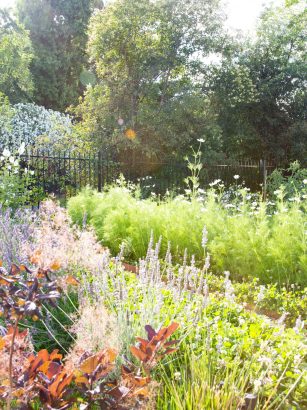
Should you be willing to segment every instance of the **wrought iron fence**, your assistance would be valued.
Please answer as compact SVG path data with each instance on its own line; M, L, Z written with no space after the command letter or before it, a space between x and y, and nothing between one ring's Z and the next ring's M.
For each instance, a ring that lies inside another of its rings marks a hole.
M181 193L185 187L184 180L189 173L185 162L153 163L133 161L120 162L103 152L90 155L75 154L70 152L53 152L34 150L22 154L22 159L27 166L34 171L36 182L46 195L52 193L59 197L67 198L73 196L82 188L89 186L101 191L105 185L113 183L122 173L127 180L139 183L143 196L147 196L152 192L163 195L168 190L175 190ZM201 187L206 188L208 184L217 179L221 179L227 186L235 183L234 175L240 175L239 183L243 182L255 192L266 186L266 176L275 168L274 164L263 161L255 161L248 160L227 164L217 164L211 165L203 164L203 169L200 175Z

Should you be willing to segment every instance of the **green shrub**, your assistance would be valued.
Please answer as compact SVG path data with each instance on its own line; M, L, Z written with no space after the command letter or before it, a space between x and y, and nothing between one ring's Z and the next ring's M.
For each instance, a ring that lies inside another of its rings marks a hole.
M25 144L22 144L16 153L11 153L8 149L4 149L0 158L0 203L5 207L9 207L15 209L28 205L37 204L42 199L43 195L42 191L37 185L34 175L34 171L30 169L26 166L22 166L21 156L23 153L25 148Z
M186 248L189 255L194 255L199 264L203 263L204 253L201 245L202 233L204 225L208 232L208 240L207 249L211 256L213 270L218 273L228 270L238 278L251 276L258 277L265 283L274 282L290 284L296 282L306 286L307 281L306 232L306 201L298 198L293 201L285 201L281 193L275 203L262 201L249 194L248 190L238 190L235 198L229 199L224 191L211 189L205 195L189 198L182 196L160 200L150 199L142 200L126 187L114 186L100 194L86 189L68 202L68 210L74 222L81 224L86 213L88 222L95 228L98 238L116 254L119 250L121 243L125 243L125 255L128 260L136 260L145 255L152 230L155 241L162 235L161 250L165 253L170 241L175 260L180 261Z
M306 189L307 179L307 168L302 168L300 163L297 161L295 161L290 164L289 168L285 169L275 169L268 178L267 185L268 193L271 197L275 197L281 187L285 195L288 198L292 198L299 195L301 193L303 194Z
M97 193L88 188L81 191L78 195L74 197L69 200L70 215L75 223L82 226L85 220L91 220L92 216L95 206L102 202L100 200L102 197Z

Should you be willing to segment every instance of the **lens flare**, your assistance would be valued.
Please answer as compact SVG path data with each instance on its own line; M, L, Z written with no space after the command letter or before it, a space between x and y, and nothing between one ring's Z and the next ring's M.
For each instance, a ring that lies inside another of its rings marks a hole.
M124 134L128 139L133 140L136 138L136 133L133 129L129 128L130 129L125 130Z

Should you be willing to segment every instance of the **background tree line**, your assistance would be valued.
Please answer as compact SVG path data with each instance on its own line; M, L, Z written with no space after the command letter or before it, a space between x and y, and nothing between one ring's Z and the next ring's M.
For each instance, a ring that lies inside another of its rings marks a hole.
M221 2L217 0L115 0L104 4L99 0L18 0L13 14L1 10L0 21L0 92L8 98L11 104L31 102L52 110L70 113L74 121L74 131L68 142L75 147L94 150L105 148L117 153L119 158L130 156L157 161L176 157L181 158L200 138L204 140L204 154L207 161L228 158L270 158L278 162L288 162L295 159L305 161L307 140L306 105L306 64L307 12L304 0L285 1L284 6L266 9L261 16L255 36L251 37L230 34L225 28Z

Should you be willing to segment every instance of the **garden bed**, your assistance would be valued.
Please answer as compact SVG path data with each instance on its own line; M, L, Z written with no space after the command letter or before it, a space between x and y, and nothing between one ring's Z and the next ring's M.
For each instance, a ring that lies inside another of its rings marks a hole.
M257 409L291 408L296 403L305 406L304 392L306 384L304 330L303 318L305 302L303 291L299 289L282 289L272 285L262 285L256 280L235 283L229 274L217 275L211 273L209 257L205 258L205 268L196 265L194 260L173 264L170 251L162 260L160 245L150 241L146 255L135 265L123 263L124 249L115 257L97 242L92 231L73 228L65 210L50 201L43 204L35 218L27 214L20 214L15 222L7 218L6 237L10 239L11 254L7 253L3 264L8 265L15 260L28 266L33 270L42 268L63 290L59 296L58 307L43 305L38 322L29 318L20 320L20 330L27 328L32 342L24 352L25 360L32 350L36 356L46 346L50 352L57 347L64 356L57 359L61 364L60 370L76 376L88 356L98 361L108 357L113 388L118 387L127 394L116 396L123 408L194 409L200 402L203 408L244 409L252 401ZM135 342L135 335L150 340L154 335L148 326L146 338L145 326L151 325L153 329L159 329L177 322L173 349L150 368L150 377L145 357L130 347L140 348ZM257 313L274 304L278 313L288 310L289 314L274 321ZM75 392L78 402L86 404L90 398L85 387L78 386ZM32 396L20 395L18 401L29 400L38 404L41 399L35 387ZM103 390L90 400L115 400L111 393ZM7 373L0 373L0 379L4 384ZM4 338L5 346L9 346L10 334ZM206 239L203 234L203 249L206 257ZM1 324L4 330L9 324L9 318ZM61 400L69 400L66 388ZM95 382L97 386L106 381L98 378ZM124 365L131 369L129 380ZM133 369L139 372L135 380L132 375ZM3 389L3 401L7 400ZM35 373L33 378L42 377ZM53 408L59 408L54 401Z

